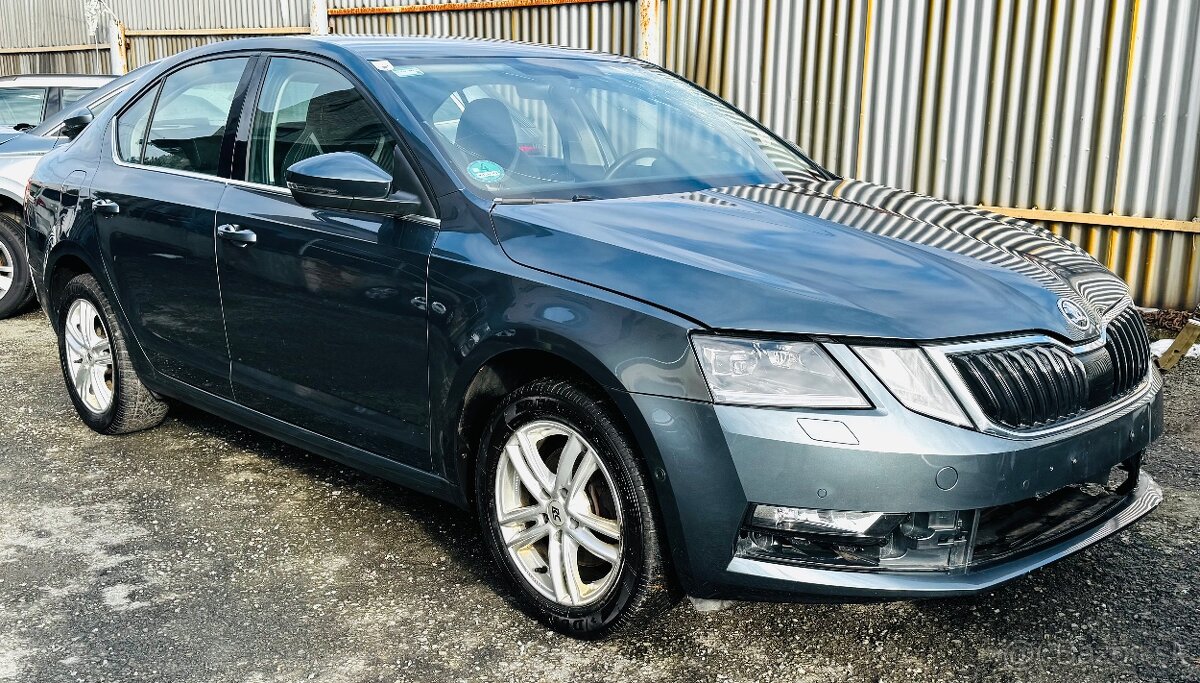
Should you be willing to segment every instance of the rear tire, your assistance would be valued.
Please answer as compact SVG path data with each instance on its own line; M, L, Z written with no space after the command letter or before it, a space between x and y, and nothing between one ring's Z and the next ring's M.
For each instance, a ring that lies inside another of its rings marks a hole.
M124 434L154 427L162 423L169 405L149 391L139 379L131 363L126 343L113 311L99 284L91 274L82 274L70 281L58 298L57 324L60 362L70 397L81 419L93 430L106 435Z
M9 318L22 312L29 306L35 296L27 259L22 226L12 214L0 212L0 319Z
M494 559L515 587L523 609L556 631L578 638L600 638L647 623L668 610L680 597L669 578L663 547L664 538L654 510L650 480L613 407L590 390L569 381L542 378L525 385L508 395L493 413L481 439L476 471L476 505L486 541Z

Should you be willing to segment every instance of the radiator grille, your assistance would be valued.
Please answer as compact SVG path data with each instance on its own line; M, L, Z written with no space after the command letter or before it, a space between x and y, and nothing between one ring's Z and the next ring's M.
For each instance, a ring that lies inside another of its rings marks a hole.
M1047 427L1106 404L1130 392L1141 383L1149 369L1150 355L1148 334L1139 312L1132 306L1108 323L1105 347L1076 355L1061 346L1049 344L1033 344L965 353L949 357L983 411L994 422L1010 429L1025 430Z
M1082 362L1064 348L1048 345L1029 345L953 356L952 360L984 412L994 422L1015 429L1035 428L1067 419L1086 410L1088 399L1088 387L1086 370Z
M1149 368L1150 356L1149 339L1144 322L1139 312L1135 308L1130 307L1110 322L1107 329L1108 339L1105 347L1111 358L1113 369L1113 397L1124 395L1136 387L1145 376Z

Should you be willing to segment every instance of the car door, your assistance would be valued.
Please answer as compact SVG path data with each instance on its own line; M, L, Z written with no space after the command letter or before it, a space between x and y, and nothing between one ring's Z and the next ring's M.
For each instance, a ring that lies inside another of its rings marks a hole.
M429 468L425 295L427 263L438 224L428 209L425 216L393 217L348 211L306 208L297 203L285 187L284 172L294 163L327 152L359 152L390 173L399 153L392 131L367 97L332 66L300 58L271 57L254 105L248 108L238 143L246 142L242 182L232 182L220 205L217 252L235 398L241 404L339 441L419 467Z
M217 207L225 188L233 134L225 135L240 113L237 104L245 87L250 57L231 57L194 63L172 72L119 113L107 134L114 137L112 153L104 157L92 183L91 204L117 296L139 343L158 373L220 396L230 397L228 354L224 332L215 258L214 232Z

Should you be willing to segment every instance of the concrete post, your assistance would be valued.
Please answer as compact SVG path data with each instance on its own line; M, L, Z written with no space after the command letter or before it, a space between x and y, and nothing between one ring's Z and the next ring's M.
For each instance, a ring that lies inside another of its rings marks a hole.
M661 18L662 10L662 0L638 0L637 6L638 12L638 49L637 54L638 58L659 65L663 64L663 42Z
M123 24L110 16L107 29L110 58L110 71L116 75L124 75L128 70L125 28Z
M329 33L328 0L312 0L310 8L310 31L312 35L326 35Z

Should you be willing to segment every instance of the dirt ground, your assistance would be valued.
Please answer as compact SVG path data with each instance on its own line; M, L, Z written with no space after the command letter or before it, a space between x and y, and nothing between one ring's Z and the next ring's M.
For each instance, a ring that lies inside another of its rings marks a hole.
M1149 453L1147 467L1164 487L1166 500L1153 515L1120 536L975 599L864 605L741 605L722 612L699 614L686 602L644 633L601 643L576 642L547 631L515 610L486 556L473 520L461 511L186 408L175 408L165 426L121 439L94 435L73 415L57 365L52 334L39 313L0 323L0 681L633 681L1031 681L1200 680L1200 362L1186 361L1167 377L1167 434Z

